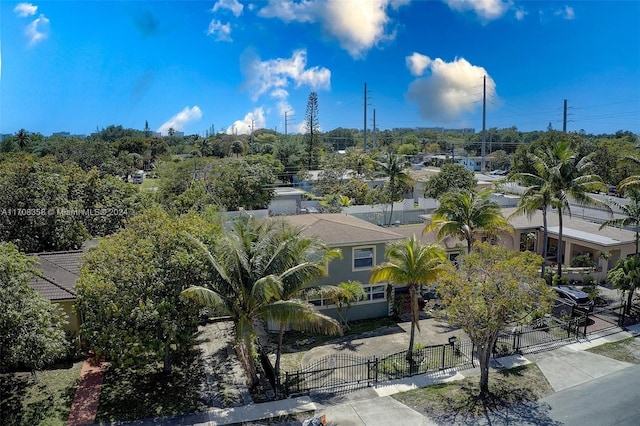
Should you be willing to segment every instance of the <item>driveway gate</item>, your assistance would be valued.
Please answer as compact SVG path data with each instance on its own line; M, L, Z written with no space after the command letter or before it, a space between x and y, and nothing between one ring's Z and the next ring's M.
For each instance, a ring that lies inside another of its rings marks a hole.
M286 396L297 394L306 393L312 390L333 391L348 388L352 389L371 386L377 383L407 377L432 371L438 371L456 367L461 368L474 365L473 357L474 348L471 342L465 341L452 341L452 343L425 347L413 351L413 359L407 360L406 351L388 355L378 355L370 357L360 357L349 354L335 354L324 357L314 362L302 370L294 372L285 372L282 383Z

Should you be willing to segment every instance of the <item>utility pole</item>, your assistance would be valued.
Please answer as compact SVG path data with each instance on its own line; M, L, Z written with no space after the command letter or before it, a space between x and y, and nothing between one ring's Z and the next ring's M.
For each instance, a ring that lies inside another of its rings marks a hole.
M563 133L566 133L567 121L567 99L564 99L563 118Z
M482 139L481 154L482 158L481 163L481 173L485 171L485 155L486 133L486 74L483 78L483 105L482 128Z
M374 107L373 112L373 116L372 143L372 148L375 149L376 147L376 110Z
M292 110L287 110L289 111L285 111L285 130L285 136L287 136L288 132L288 113Z
M363 148L365 152L367 149L367 84L365 81L364 86L364 127Z
M249 150L251 154L254 154L254 120L251 120L251 125L250 144L250 150Z

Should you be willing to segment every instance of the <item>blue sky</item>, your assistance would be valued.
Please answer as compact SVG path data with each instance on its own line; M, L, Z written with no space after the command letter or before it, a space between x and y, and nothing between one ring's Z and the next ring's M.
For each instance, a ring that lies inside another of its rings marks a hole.
M61 1L9 2L0 2L0 133L14 133L22 128L47 135L61 130L83 135L112 124L142 129L146 120L152 129L165 133L170 126L187 134L203 133L213 125L216 131L246 133L264 127L284 132L286 110L289 133L295 133L303 123L309 92L318 93L320 126L324 130L364 127L364 82L368 90L367 128L371 129L375 110L377 128L413 127L482 128L482 85L486 75L487 128L516 126L524 131L562 128L563 100L568 99L568 130L603 134L625 129L640 134L640 1L629 1L399 0L161 1Z

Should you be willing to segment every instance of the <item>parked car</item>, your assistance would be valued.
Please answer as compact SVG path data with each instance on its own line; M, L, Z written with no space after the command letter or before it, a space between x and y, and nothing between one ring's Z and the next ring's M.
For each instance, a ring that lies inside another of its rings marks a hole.
M558 286L553 288L557 295L556 304L554 308L563 315L588 313L593 311L593 302L585 292L576 289L568 286Z
M507 175L509 171L507 170L502 170L498 169L500 170L495 170L489 173L491 175L503 176Z

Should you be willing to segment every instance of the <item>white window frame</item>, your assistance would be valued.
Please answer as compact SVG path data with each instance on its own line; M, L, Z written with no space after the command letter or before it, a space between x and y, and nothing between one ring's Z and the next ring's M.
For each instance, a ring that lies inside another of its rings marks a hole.
M381 302L387 300L386 289L386 284L375 283L377 284L371 284L363 286L366 294L367 294L367 298L357 303L372 302ZM374 294L380 295L381 293L382 297L373 298ZM374 292L374 288L377 288L377 291Z
M387 301L387 284L376 283L374 284L366 284L362 286L367 297L363 299L353 303L352 306L385 302ZM312 298L307 298L307 302L312 303L317 310L332 309L336 309L336 307L330 299L319 295L319 296ZM375 299L374 295L379 295Z
M369 270L376 266L376 245L370 245L368 246L358 246L352 248L352 272L359 271ZM364 250L366 249L371 249L372 253L371 261L372 261L371 266L360 267L356 267L355 264L356 259L355 254L356 256L356 250Z

